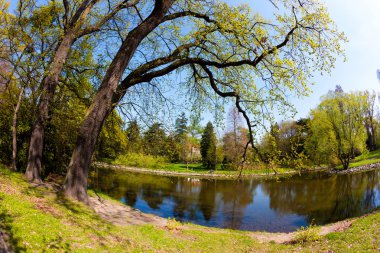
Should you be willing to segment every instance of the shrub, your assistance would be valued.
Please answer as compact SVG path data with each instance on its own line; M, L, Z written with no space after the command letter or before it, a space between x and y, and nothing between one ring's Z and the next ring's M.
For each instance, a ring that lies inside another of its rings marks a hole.
M130 154L119 155L113 162L113 164L124 165L145 168L160 169L164 168L166 163L168 162L167 158L160 156L155 157L155 156L150 155L146 155L138 153L128 153Z
M306 227L301 227L301 228L297 230L293 243L299 243L303 244L309 242L319 241L322 237L319 233L320 231L320 229L314 225L311 225L311 226L304 228Z
M174 218L168 218L168 219L167 223L166 228L171 231L176 230L181 230L181 226L182 226L181 222L178 221Z

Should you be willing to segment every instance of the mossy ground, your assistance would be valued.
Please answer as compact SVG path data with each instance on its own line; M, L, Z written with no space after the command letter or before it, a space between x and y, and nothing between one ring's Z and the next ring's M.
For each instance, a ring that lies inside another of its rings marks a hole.
M32 186L25 181L21 174L11 172L6 168L0 165L0 219L1 229L7 233L9 237L8 242L16 252L292 252L296 251L315 252L378 252L380 248L380 212L358 219L347 231L332 233L311 242L304 240L295 244L286 245L273 243L261 243L252 237L252 233L239 231L209 228L205 228L197 225L186 224L186 230L179 222L171 221L167 227L158 227L150 224L134 226L133 225L121 226L114 225L102 219L87 206L67 199L50 189L43 186Z

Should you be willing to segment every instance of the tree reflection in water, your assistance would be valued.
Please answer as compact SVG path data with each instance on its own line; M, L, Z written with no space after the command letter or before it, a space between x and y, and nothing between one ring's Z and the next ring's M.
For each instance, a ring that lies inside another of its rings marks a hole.
M302 225L309 224L313 221L318 224L324 224L367 213L380 206L380 171L375 171L344 175L329 175L325 173L317 173L294 176L286 179L272 180L242 180L244 181L195 179L176 177L170 177L103 170L99 169L97 173L92 174L91 180L93 187L134 207L144 212L154 213L163 217L174 217L179 220L192 222L204 225L240 229L278 231L286 231L293 230ZM259 201L255 203L256 197Z

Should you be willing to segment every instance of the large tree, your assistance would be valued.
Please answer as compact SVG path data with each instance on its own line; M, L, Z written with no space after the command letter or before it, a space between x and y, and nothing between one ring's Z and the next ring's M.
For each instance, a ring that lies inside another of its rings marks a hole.
M327 157L333 158L332 153L340 161L344 169L348 169L350 161L354 158L356 154L363 152L365 150L366 134L364 123L364 113L366 109L366 100L362 93L331 92L324 97L320 105L311 112L311 119L310 126L312 133L309 141L309 153L315 153L314 156L320 152Z
M370 92L366 90L363 94L365 101L365 110L364 112L365 126L367 133L367 142L366 140L367 148L371 151L373 151L377 149L376 140L377 125L375 117L375 112L376 94L374 91Z
M125 31L119 47L110 64L82 124L71 160L65 183L65 193L85 202L87 198L87 179L92 156L99 133L106 118L128 92L127 98L146 84L156 88L150 95L160 94L159 87L173 82L171 73L178 71L187 75L187 82L176 86L180 91L188 90L187 95L190 100L196 99L200 103L217 101L217 97L230 98L246 120L251 136L246 146L254 146L252 132L252 128L265 114L265 108L288 105L286 94L291 91L298 95L302 95L308 92L308 79L315 70L328 71L333 67L336 55L341 53L340 42L346 38L337 31L324 6L313 0L287 0L277 1L278 13L274 15L274 20L266 19L257 13L253 13L247 6L233 7L223 2L210 0L194 1L157 0L139 2L135 9L135 17Z
M41 93L39 100L36 120L33 126L29 147L29 151L27 169L25 174L28 180L33 181L40 181L40 174L42 163L43 145L45 129L49 116L49 108L53 100L57 87L59 83L59 79L69 56L70 51L74 43L83 37L93 33L97 32L122 9L133 7L138 1L112 1L90 0L74 1L62 0L62 4L55 1L50 1L44 6L37 6L36 1L19 1L18 6L19 13L21 14L20 18L24 18L25 13L38 11L42 14L33 21L38 24L43 23L56 27L58 33L55 38L56 44L56 49L49 60L49 64L46 68L46 73L40 85ZM108 8L95 8L103 6L108 5Z

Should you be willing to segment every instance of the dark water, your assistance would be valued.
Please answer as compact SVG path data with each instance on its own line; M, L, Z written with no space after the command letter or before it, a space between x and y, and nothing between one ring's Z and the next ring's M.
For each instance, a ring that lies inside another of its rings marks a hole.
M98 173L92 173L91 186L137 209L163 217L174 217L178 220L208 226L256 231L257 230L276 232L293 231L302 226L306 226L312 223L320 225L337 221L367 213L380 206L380 170L346 175L329 175L325 173L316 173L294 176L284 179L261 180L257 179L245 180L239 182L231 180L218 180L196 179L141 174L98 169Z

